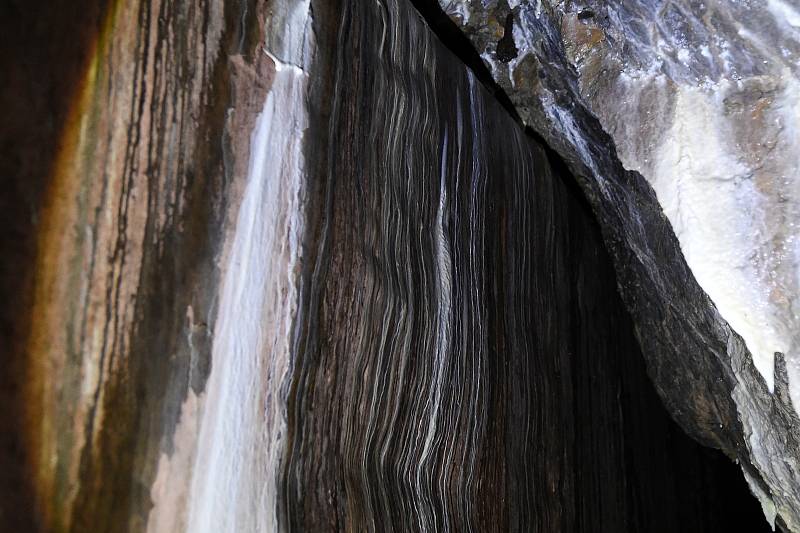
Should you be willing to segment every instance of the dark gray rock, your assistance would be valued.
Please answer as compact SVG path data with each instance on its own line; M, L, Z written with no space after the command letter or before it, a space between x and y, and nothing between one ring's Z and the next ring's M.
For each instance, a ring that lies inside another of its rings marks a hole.
M702 442L722 449L742 465L770 520L776 509L788 530L800 529L798 421L791 397L797 347L797 255L796 102L798 42L793 21L798 7L778 1L710 4L699 2L609 2L587 4L516 1L440 0L441 6L468 36L523 120L557 150L578 178L602 226L605 240L615 259L621 293L632 314L652 378L666 405L683 427ZM497 25L513 14L518 58L506 65L495 60ZM788 371L773 379L773 352L785 352ZM580 16L589 8L594 16Z

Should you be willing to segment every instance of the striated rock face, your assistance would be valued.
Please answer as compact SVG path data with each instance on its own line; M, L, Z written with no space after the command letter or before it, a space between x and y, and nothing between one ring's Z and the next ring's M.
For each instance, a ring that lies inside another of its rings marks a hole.
M27 510L46 531L141 530L146 522L159 456L172 453L177 444L170 429L182 418L181 403L204 390L210 366L211 329L217 308L218 262L224 255L229 216L233 216L247 163L250 134L272 76L270 61L243 37L264 22L263 16L241 23L245 6L226 6L221 2L115 2L100 9L94 42L88 46L85 71L76 89L43 199L34 215L37 246L32 303L30 330L20 353L26 364L20 394L31 482L39 505ZM245 65L240 55L247 50L252 59Z
M697 438L723 449L740 462L769 519L777 511L787 529L800 530L800 474L797 407L800 403L800 241L800 183L797 179L800 108L798 70L800 55L800 5L780 0L742 2L640 1L574 3L515 1L440 0L441 7L470 37L495 79L511 98L523 121L533 127L567 159L588 195L616 259L622 293L634 318L655 385L677 419Z
M743 409L744 402L773 402L765 388L750 390L755 372L743 347L693 280L653 193L637 175L623 171L597 121L586 111L531 106L530 120L568 161L525 132L470 71L441 44L406 0L322 0L222 1L141 0L97 5L97 37L73 45L87 54L51 163L37 175L42 190L13 196L36 206L21 226L36 237L30 251L12 257L31 271L31 288L18 288L26 313L3 301L4 347L22 379L1 382L15 409L7 462L30 494L14 494L20 505L1 504L2 518L14 517L17 531L457 531L710 531L766 527L732 463L690 440L670 419L647 378L640 342L660 391L683 425L741 460L755 490L771 491L785 524L790 524L791 494L780 499L756 457L751 435L770 443L787 433L751 434L791 412L784 381L776 380L776 403ZM512 62L524 49L513 35L516 18L502 19L500 57ZM543 68L529 83L564 83L563 101L580 102L577 88ZM634 326L617 291L617 279L636 322ZM685 347L685 362L666 356ZM588 206L569 169L587 190ZM0 289L11 294L13 283L4 277ZM791 477L778 468L779 485Z

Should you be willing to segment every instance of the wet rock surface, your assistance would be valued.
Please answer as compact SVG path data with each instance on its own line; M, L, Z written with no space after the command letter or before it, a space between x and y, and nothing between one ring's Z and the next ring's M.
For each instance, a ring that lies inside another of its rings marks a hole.
M681 425L701 441L723 449L742 464L771 517L773 500L788 529L798 529L798 419L793 404L798 327L797 195L797 5L781 2L562 2L440 0L441 9L464 31L521 117L565 158L589 197L615 259L621 291L634 319L650 372L665 403ZM518 56L507 64L497 59L496 25L513 15Z
M61 140L27 171L39 186L28 192L8 187L22 217L3 231L33 235L23 252L2 255L2 292L22 298L2 301L4 351L13 363L2 387L12 407L3 462L13 467L4 492L0 529L58 531L337 531L341 530L704 531L767 527L733 463L693 442L671 421L647 378L640 343L659 391L684 427L742 459L753 489L774 499L742 436L765 426L742 415L742 404L773 419L792 416L784 357L777 358L775 397L754 394L738 380L757 375L744 349L691 279L651 189L636 174L623 172L610 141L590 112L581 110L566 62L543 66L516 37L521 21L511 8L486 22L501 63L514 66L518 87L556 92L574 136L563 139L542 106L529 108L540 135L528 135L458 58L447 52L407 1L275 0L264 2L141 0L100 5L94 19L97 36L74 45L86 56L63 68L74 73L75 94L52 100L64 122L42 138ZM14 141L34 153L41 140L32 133ZM583 7L577 20L596 21L602 10ZM683 367L661 356L685 347ZM599 34L580 30L579 42L595 47ZM32 120L48 116L47 104L31 106ZM57 93L61 78L49 75L42 83ZM757 434L773 445L785 434ZM633 322L615 289L619 281ZM30 271L30 286L14 281Z

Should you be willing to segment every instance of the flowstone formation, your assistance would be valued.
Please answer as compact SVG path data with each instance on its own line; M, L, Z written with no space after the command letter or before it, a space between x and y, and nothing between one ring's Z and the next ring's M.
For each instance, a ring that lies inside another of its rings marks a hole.
M567 160L589 196L616 261L621 290L638 326L637 330L657 388L675 416L697 439L722 448L741 465L769 520L777 513L788 529L800 529L800 481L797 408L800 403L800 187L798 168L800 149L800 5L782 0L731 2L658 1L560 2L518 0L439 0L442 9L472 41L494 79L509 96L524 123L536 130Z

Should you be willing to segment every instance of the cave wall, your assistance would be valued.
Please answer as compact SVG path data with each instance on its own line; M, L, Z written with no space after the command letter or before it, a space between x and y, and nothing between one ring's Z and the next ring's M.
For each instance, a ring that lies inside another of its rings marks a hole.
M559 2L523 0L417 0L436 17L437 25L468 37L478 64L506 96L523 123L537 132L565 160L593 207L616 266L620 292L633 318L653 382L671 414L690 435L709 446L719 448L738 463L753 492L758 495L767 518L794 532L800 530L800 421L793 395L797 287L796 173L797 107L797 2L761 0L746 3L639 0L620 2Z
M706 455L668 420L646 380L642 360L629 319L615 291L614 272L589 209L565 168L524 132L464 67L434 39L407 4L374 5L343 2L342 11L324 19L341 18L332 60L334 105L331 114L309 129L327 131L328 159L317 166L325 200L309 256L308 299L304 301L288 404L290 444L283 464L284 524L297 531L358 530L641 531L715 530L733 522L716 474L682 483L682 476L705 462ZM764 528L761 517L741 513L739 525ZM757 510L755 502L743 499L744 509Z
M717 531L720 527L765 526L731 463L689 440L670 420L648 381L630 320L617 294L614 271L592 214L565 165L546 147L526 134L468 69L435 38L410 4L403 1L143 2L107 5L62 131L42 193L17 195L38 202L29 331L14 332L23 390L15 393L24 425L17 441L29 454L19 469L37 503L6 508L3 514L48 531L490 530Z

